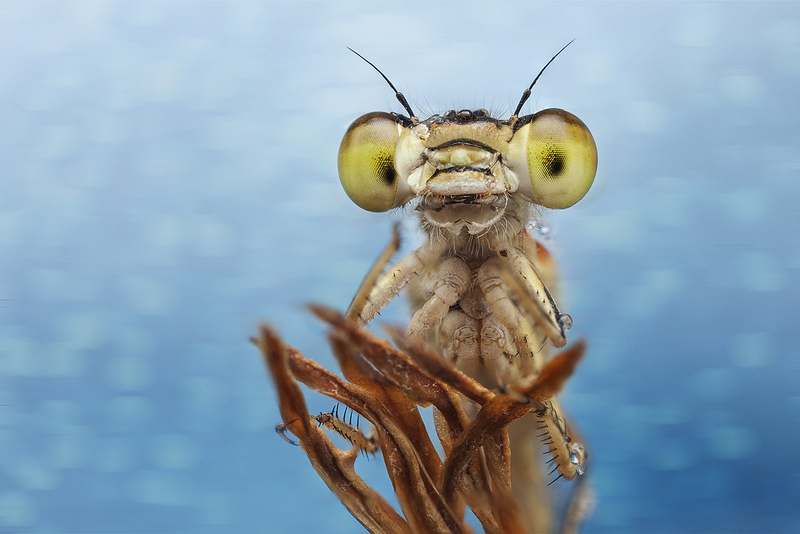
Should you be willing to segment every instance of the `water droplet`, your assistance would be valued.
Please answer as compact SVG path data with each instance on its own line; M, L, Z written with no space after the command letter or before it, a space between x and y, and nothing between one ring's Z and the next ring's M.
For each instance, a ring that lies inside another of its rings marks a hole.
M529 219L525 225L526 230L537 233L543 238L549 238L551 233L551 226L547 223L533 219Z
M584 474L585 470L584 464L586 459L586 453L584 447L579 443L574 443L569 446L569 457L572 464L576 466L576 473L580 475Z
M563 330L569 330L572 326L573 322L572 321L571 316L563 312L558 319L559 324Z

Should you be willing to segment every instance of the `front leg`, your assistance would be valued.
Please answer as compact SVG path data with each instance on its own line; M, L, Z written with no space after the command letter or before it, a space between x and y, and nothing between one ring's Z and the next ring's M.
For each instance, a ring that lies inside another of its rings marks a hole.
M399 225L395 224L393 228L392 237L391 241L384 249L374 263L363 280L359 288L355 294L345 315L346 319L353 322L358 322L359 317L367 303L371 292L382 273L394 255L400 249L400 242Z
M487 304L492 308L492 317L507 330L516 349L516 358L518 371L509 376L504 377L504 381L515 381L533 372L538 372L543 364L542 355L534 349L537 344L536 335L530 323L525 318L511 299L509 290L502 277L506 268L498 258L492 258L483 263L477 272L477 282L485 297Z
M438 261L446 248L446 243L432 244L428 243L404 257L378 279L379 274L399 245L396 233L392 241L373 266L357 292L345 316L349 320L362 327L368 325L410 281L424 271L425 267Z
M504 282L513 296L517 298L520 305L535 324L547 337L555 347L563 347L566 343L566 331L571 325L571 320L568 315L562 314L558 308L554 299L529 259L510 242L496 238L490 244L491 249L497 254L497 258L506 268L496 269L496 273Z
M421 296L425 303L414 313L407 329L407 336L410 343L423 345L433 329L442 322L450 310L471 287L472 272L465 262L458 258L452 257L443 261L436 266L427 270L419 284Z

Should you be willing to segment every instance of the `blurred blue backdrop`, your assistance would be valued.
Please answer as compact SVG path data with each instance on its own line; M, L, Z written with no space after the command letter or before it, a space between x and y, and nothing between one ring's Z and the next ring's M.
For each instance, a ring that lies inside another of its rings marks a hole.
M537 71L569 40L576 39L541 78L526 109L567 108L589 125L598 144L599 170L594 188L579 205L550 215L553 251L563 267L564 305L573 318L572 338L586 337L591 350L565 394L564 404L589 440L598 505L586 532L800 532L800 366L796 344L800 338L800 150L800 3L311 3L101 2L0 2L0 531L86 533L356 532L360 528L318 479L300 450L283 442L272 430L279 419L273 391L256 350L246 342L260 320L268 321L302 351L333 368L321 327L302 308L310 300L344 308L402 212L382 215L362 212L340 191L335 164L339 140L352 119L372 110L402 111L377 73L345 49L352 46L379 66L422 113L485 107L506 118ZM363 476L389 494L381 460L363 464ZM329 410L331 401L309 395L311 410ZM401 323L406 310L400 304L386 316ZM406 250L414 245L413 225L406 224Z

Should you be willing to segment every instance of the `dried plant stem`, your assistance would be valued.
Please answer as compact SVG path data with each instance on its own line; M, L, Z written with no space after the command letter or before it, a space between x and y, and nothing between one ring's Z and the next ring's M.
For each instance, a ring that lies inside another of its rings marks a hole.
M345 377L335 375L282 342L271 329L263 325L256 341L275 383L284 427L294 434L320 477L368 531L378 533L467 533L472 531L464 521L465 504L470 507L487 533L525 532L527 528L512 489L512 454L508 425L529 413L548 413L551 400L574 370L585 349L581 342L549 361L535 379L521 382L505 392L492 392L422 347L406 346L401 351L379 337L355 326L335 311L316 306L311 310L333 327L328 339ZM402 512L402 516L356 474L353 466L359 450L343 451L334 446L323 430L314 425L297 382L340 402L371 423ZM442 462L419 412L419 406L435 407L436 430L446 456ZM478 408L475 418L468 415L463 402L474 402ZM564 522L580 519L577 511ZM395 330L392 337L401 338Z

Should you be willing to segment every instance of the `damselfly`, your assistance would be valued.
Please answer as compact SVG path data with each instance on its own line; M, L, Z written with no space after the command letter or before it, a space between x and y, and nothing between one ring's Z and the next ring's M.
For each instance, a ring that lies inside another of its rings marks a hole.
M596 145L588 129L576 116L557 108L519 117L533 86L557 53L526 89L510 119L493 119L486 110L455 110L420 121L401 92L371 63L389 84L407 114L376 112L359 117L346 132L338 156L339 177L348 196L361 208L378 213L402 206L412 207L428 240L392 266L390 262L399 245L398 230L362 283L345 316L316 306L312 310L332 326L330 342L346 380L339 378L283 343L265 326L257 339L277 385L283 422L277 430L294 434L323 479L364 526L372 532L469 532L463 513L469 506L486 532L575 531L591 501L585 481L568 488L552 483L560 478L572 480L585 472L587 453L574 428L567 422L556 396L584 353L581 341L553 358L547 346L564 347L572 319L558 308L555 297L556 267L545 247L525 228L544 208L559 209L573 205L587 193L594 179L597 165ZM402 516L359 478L352 466L356 455L367 448L381 451L401 507ZM390 331L394 346L363 329L407 286L415 311L405 332ZM310 416L295 380L333 398L373 425L371 436L332 413ZM434 406L435 431L445 458L438 454L417 407ZM355 445L349 452L336 448L320 426L334 430Z

